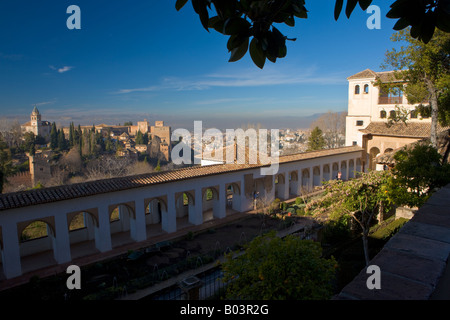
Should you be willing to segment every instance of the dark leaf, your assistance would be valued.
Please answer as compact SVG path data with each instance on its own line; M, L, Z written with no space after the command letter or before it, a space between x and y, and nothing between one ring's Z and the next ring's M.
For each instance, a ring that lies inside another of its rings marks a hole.
M347 18L350 18L351 13L352 13L358 2L358 0L347 0L346 11L345 10Z
M372 1L373 0L359 0L359 4L362 10L367 10L367 8L371 5Z
M236 34L241 33L243 34L248 32L248 31L251 26L250 22L243 18L238 17L240 18L230 18L225 21L223 29L223 33L227 35L232 35Z
M450 12L446 12L442 9L439 6L436 10L436 27L445 32L450 33ZM450 1L449 3L449 8L450 6Z
M239 60L247 53L249 44L249 38L245 38L247 39L239 46L231 50L231 55L229 61L230 62L234 62Z
M250 49L250 55L252 59L252 60L255 64L257 66L261 69L263 69L265 63L266 57L265 53L262 49L260 42L255 38L254 37L250 43L249 51Z
M425 17L421 31L420 39L426 44L430 41L434 33L435 29L435 17L434 12L430 12L425 15Z
M208 28L209 20L209 14L207 8L208 4L206 1L202 0L192 0L192 4L195 12L199 15L202 26L209 32Z
M294 27L295 25L295 20L293 16L289 16L284 22L285 22L285 24L291 27Z
M224 25L224 21L217 16L216 16L209 19L208 27L213 29L220 33L223 33Z
M188 0L177 0L175 6L176 10L178 11L186 4Z
M336 0L335 6L334 13L335 20L339 20L338 19L342 10L344 0Z
M401 30L409 26L410 25L409 21L410 20L405 17L403 17L399 19L394 26L393 29L399 31L397 30Z

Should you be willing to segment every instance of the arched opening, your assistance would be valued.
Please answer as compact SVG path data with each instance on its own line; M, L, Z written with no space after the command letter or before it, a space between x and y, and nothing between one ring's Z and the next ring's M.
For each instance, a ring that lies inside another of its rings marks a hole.
M98 228L98 222L97 218L93 213L86 211L76 212L68 214L68 220L69 238L71 254L72 259L77 258L98 252L96 244L96 234L95 229Z
M289 175L289 192L290 198L292 198L298 196L299 196L298 187L299 187L298 182L299 184L298 173L297 171L291 171Z
M369 170L376 170L376 157L380 154L380 150L376 147L372 147L369 152Z
M153 198L145 200L145 217L147 234L147 238L164 233L163 232L162 227L162 219L163 215L167 215L167 204L163 199L159 198Z
M323 167L323 180L325 181L329 181L331 179L331 175L330 166L329 164L325 164Z
M285 178L284 174L277 174L275 178L275 198L277 198L281 200L287 200L287 199L289 195L285 194Z
M22 273L26 273L35 270L57 264L55 257L55 231L53 226L49 224L49 221L41 220L36 220L18 224L19 246L21 261Z
M349 179L355 178L355 167L354 160L352 159L350 160L349 161Z
M216 188L212 187L208 187L208 188L203 189L202 198L202 208L203 222L213 220L218 213L220 209L219 206L220 205L219 200L219 194Z
M388 153L393 151L393 149L392 148L388 148L386 149L385 149L384 153Z
M360 158L356 159L356 175L354 176L357 176L357 172L358 173L362 172L362 163Z
M355 93L356 95L360 94L360 85L356 85L355 88Z
M302 189L301 193L304 194L310 193L312 190L311 191L310 180L310 174L309 169L303 169L302 172Z
M235 183L231 183L226 186L227 211L226 213L227 217L230 214L241 211L241 200L240 193L241 193L239 185Z
M347 174L347 161L342 161L341 164L341 178L342 180L346 180L348 179Z
M338 177L339 168L339 164L337 163L333 163L332 168L332 179L337 179Z
M255 179L254 182L253 200L254 204L253 206L255 209L259 207L264 207L268 205L268 203L266 203L266 192L263 179Z
M368 94L369 92L369 86L370 85L366 84L364 86L364 94Z
M321 167L317 166L313 168L313 187L318 187L322 185L322 183L320 177L320 168Z
M176 222L177 230L190 226L191 224L189 221L189 216L195 213L195 199L192 193L188 191L177 194L175 199L176 217Z
M135 214L134 209L128 204L119 204L117 205L110 206L110 221L111 243L113 248L128 243L133 242L131 235L130 220L135 218Z

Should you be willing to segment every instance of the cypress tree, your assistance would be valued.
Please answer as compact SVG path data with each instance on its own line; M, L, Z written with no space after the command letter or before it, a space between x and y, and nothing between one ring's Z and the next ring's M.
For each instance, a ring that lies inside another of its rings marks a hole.
M50 136L50 146L52 150L55 150L58 146L58 133L57 131L55 122L53 122L52 125Z

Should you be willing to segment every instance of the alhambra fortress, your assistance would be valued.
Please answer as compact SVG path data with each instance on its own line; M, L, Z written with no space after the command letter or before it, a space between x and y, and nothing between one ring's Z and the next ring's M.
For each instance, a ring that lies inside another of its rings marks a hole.
M401 147L430 137L431 119L425 115L415 113L415 105L410 105L402 92L404 82L398 81L398 94L386 94L373 84L378 79L388 82L393 81L392 72L375 72L368 69L348 77L348 115L346 119L345 147L280 156L278 160L278 171L272 175L262 175L260 170L270 165L256 162L214 163L172 170L10 193L0 194L0 284L25 276L31 272L57 265L68 265L75 259L107 253L124 244L145 242L157 236L173 234L189 226L200 226L208 222L220 221L236 214L254 210L255 195L269 203L276 199L289 200L321 188L322 182L337 178L339 171L343 180L355 178L359 172L385 169L391 165L392 154ZM157 120L153 126L145 120L133 126L122 126L96 125L95 130L99 132L109 132L124 143L124 152L132 153L136 150L151 153L161 153L166 160L170 160L171 128ZM34 107L30 121L21 127L24 132L31 131L48 139L51 123L42 120L39 111ZM47 223L48 236L25 242L21 236L24 229L36 220ZM52 173L43 156L35 155L30 162L30 173L33 180L42 179ZM131 141L138 131L158 138L157 151L146 145L133 145ZM402 107L410 111L407 124L401 122L388 125L387 119ZM73 230L69 227L77 217L81 217L85 225L81 228ZM439 132L446 132L449 128L438 127ZM118 218L112 219L112 214L118 212ZM445 249L450 246L447 240Z

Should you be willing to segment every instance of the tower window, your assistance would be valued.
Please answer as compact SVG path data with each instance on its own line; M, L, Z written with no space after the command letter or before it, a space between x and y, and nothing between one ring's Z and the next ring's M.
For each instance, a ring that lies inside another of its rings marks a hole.
M385 110L381 110L383 111L380 111L380 118L382 118L383 119L387 117L387 112Z
M369 86L370 85L366 84L364 86L364 94L368 94L369 92Z
M361 120L357 120L356 122L356 126L363 126L364 122Z
M357 141L354 141L352 142L353 146L357 146Z
M357 85L355 87L355 94L360 94L360 87L361 86Z

